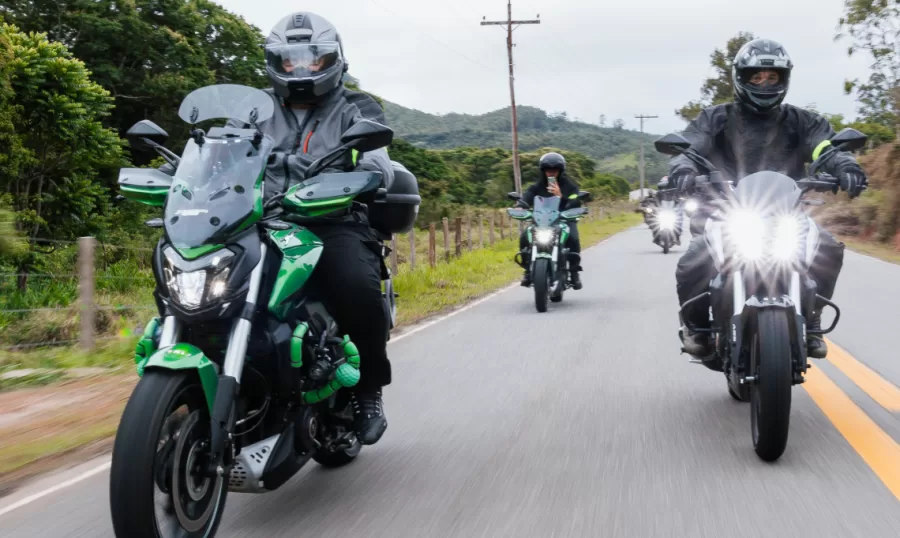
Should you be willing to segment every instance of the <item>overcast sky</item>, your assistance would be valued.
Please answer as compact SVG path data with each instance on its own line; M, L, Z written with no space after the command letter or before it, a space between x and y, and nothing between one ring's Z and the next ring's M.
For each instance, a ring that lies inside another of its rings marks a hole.
M548 111L566 111L570 117L596 123L602 113L610 125L615 118L623 118L630 129L639 127L634 114L659 115L659 119L649 120L644 129L655 134L683 128L684 124L673 111L699 95L699 88L709 72L709 54L741 30L780 41L786 47L795 65L787 102L803 107L814 102L820 111L854 116L856 107L853 97L843 95L843 79L867 76L867 57L847 58L846 43L833 41L844 0L615 0L513 0L513 19L534 19L539 13L541 25L524 25L514 32L517 104L539 107ZM399 104L431 113L483 113L509 105L505 34L501 27L480 26L480 21L506 19L506 0L215 0L267 32L279 18L298 8L315 12L333 22L341 33L351 73L360 80L364 88Z

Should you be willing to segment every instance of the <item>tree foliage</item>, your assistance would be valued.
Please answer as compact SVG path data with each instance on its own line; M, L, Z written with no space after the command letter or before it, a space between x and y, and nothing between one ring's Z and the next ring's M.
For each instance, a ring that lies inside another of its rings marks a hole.
M0 16L26 32L46 32L49 40L61 43L91 71L94 82L107 89L114 99L116 114L108 119L110 125L122 134L137 121L149 118L163 127L179 142L187 138L187 126L177 118L178 105L188 92L203 86L216 83L235 83L259 87L265 84L262 36L259 30L210 0L0 0Z
M859 111L866 121L883 125L897 132L897 125L900 120L900 4L895 0L846 0L844 14L840 20L840 31L835 39L849 39L848 54L852 55L861 51L869 53L872 57L871 72L868 80L862 83L859 79L845 82L845 89L848 94L856 92L859 103Z
M710 56L710 65L714 71L714 76L705 81L700 90L701 96L699 100L689 102L675 113L688 122L695 118L703 108L732 101L734 89L732 78L732 72L733 60L742 46L755 38L752 33L741 32L728 41L724 49L715 49Z

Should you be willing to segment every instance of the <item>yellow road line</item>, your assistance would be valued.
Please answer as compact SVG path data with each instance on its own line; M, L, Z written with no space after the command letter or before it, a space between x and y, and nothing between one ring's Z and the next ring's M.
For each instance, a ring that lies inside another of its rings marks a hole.
M864 412L829 378L819 368L811 368L806 373L806 381L802 386L826 416L899 501L900 499L900 446Z
M839 369L857 385L884 408L893 412L900 412L900 389L866 366L828 339L828 351L827 360Z

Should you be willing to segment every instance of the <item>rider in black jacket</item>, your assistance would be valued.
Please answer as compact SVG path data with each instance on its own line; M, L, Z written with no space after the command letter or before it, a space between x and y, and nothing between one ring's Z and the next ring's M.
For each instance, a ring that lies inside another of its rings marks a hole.
M580 207L579 188L568 176L565 171L566 163L564 156L554 152L542 156L539 161L540 175L539 179L527 189L516 205L520 207L529 208L533 205L535 196L547 197L554 196L560 196L560 211ZM565 246L569 249L569 273L573 288L577 290L583 288L578 272L582 270L580 263L580 241L576 222L568 222L569 236ZM521 284L526 287L531 285L530 264L531 252L529 248L526 229L520 236L520 250L525 271Z
M792 63L785 49L775 41L757 38L743 46L734 59L733 68L734 102L705 108L682 134L696 151L711 161L727 178L737 182L744 177L759 171L776 171L798 180L806 176L805 165L825 152L836 151L827 140L835 133L828 121L818 114L782 103L789 86ZM676 272L678 297L681 304L707 290L710 279L714 277L714 266L702 235L698 235L680 260ZM809 272L818 285L818 294L831 299L842 266L844 245L822 229L819 253ZM821 170L839 179L843 189L852 197L858 196L868 183L865 174L850 153L840 152L825 163ZM682 155L670 160L670 176L673 186L682 189L691 184L698 171L694 164ZM684 350L692 355L705 356L712 354L712 344L703 333L693 333L685 328ZM708 326L708 306L698 301L683 313L691 322L700 327ZM809 336L808 355L815 358L825 358L827 348L821 336ZM808 328L820 328L821 311L815 311L808 318Z

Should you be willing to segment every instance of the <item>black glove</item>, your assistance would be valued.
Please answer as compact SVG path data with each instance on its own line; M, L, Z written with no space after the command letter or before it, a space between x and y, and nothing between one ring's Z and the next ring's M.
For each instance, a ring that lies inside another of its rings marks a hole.
M848 166L839 172L838 177L840 181L840 189L849 193L850 198L854 198L858 196L867 188L868 182L867 178L863 170L858 166Z
M697 174L691 170L683 170L670 175L670 183L681 192L689 192L693 186Z

